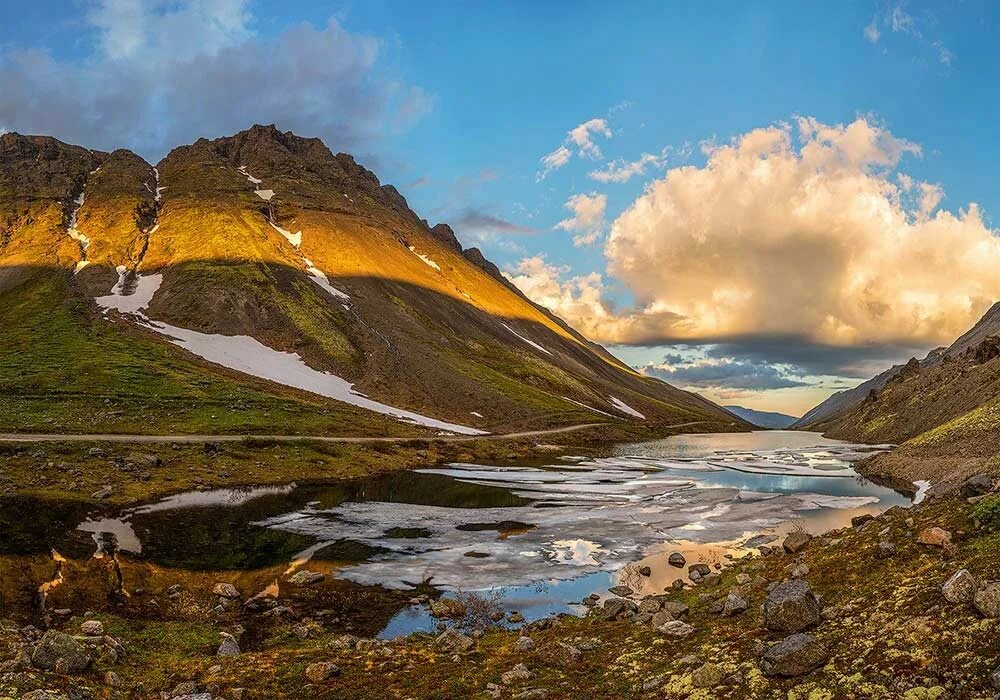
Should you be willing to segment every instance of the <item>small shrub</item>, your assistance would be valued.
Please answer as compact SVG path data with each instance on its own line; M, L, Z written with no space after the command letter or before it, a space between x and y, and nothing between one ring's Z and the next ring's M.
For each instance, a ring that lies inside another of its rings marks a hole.
M996 529L1000 528L1000 495L993 495L985 498L976 503L972 510L973 517L984 527L991 529Z

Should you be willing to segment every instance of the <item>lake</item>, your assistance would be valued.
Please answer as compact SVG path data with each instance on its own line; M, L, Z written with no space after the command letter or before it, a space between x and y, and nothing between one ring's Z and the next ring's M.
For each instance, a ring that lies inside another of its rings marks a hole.
M888 446L852 445L797 431L764 431L751 433L680 435L656 441L615 446L607 456L596 458L566 454L527 463L463 464L400 472L348 483L218 490L186 493L115 513L80 506L21 499L0 500L0 524L8 535L0 540L0 554L36 554L51 551L76 559L113 553L169 570L216 572L279 569L285 575L304 567L359 584L406 590L425 582L451 595L470 591L498 598L507 611L518 611L529 620L560 612L582 613L581 599L622 582L643 593L661 592L688 572L666 564L669 552L682 552L689 563L715 564L751 552L796 527L817 533L849 524L852 517L910 503L909 498L857 476L851 464ZM385 638L435 626L425 606L415 604L399 610L380 631ZM650 576L638 573L648 565Z

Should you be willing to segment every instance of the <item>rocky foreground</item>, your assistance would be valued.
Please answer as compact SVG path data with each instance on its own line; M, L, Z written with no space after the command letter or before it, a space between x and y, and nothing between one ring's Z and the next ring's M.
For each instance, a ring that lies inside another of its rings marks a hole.
M876 518L858 517L852 527L815 538L795 531L780 544L717 569L672 555L679 579L663 594L639 598L620 585L604 600L587 599L588 616L544 619L525 625L516 613L505 618L495 602L468 594L450 602L425 593L420 598L442 622L440 633L387 641L345 634L334 610L318 610L305 602L330 582L305 569L286 577L279 598L247 597L236 585L225 581L179 584L146 594L156 606L185 605L191 622L127 618L127 606L118 614L53 611L49 630L6 622L0 626L0 698L34 700L72 698L158 698L178 700L281 698L565 698L581 696L601 698L788 698L792 700L832 700L836 698L981 699L1000 697L1000 501L992 480L981 477L965 482L960 491L911 509L894 508Z

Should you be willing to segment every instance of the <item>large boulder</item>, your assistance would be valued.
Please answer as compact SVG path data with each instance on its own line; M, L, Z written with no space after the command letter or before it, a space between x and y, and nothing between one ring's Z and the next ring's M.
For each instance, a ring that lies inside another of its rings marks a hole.
M783 542L783 547L786 552L790 553L797 553L806 547L812 538L810 534L800 531L794 531L787 536Z
M917 540L919 544L946 548L950 548L952 544L951 539L951 533L939 527L929 527L921 530L918 534Z
M942 586L942 593L946 600L952 603L961 604L971 603L979 586L977 579L966 569L960 569L951 576Z
M436 638L437 645L450 652L466 652L472 649L475 645L475 641L470 637L457 631L453 628L449 628Z
M655 629L660 633L668 636L684 638L691 635L697 630L691 625L679 620L672 620L663 624Z
M307 666L305 670L305 675L308 681L312 683L320 683L334 677L339 676L341 672L339 667L331 662L315 662Z
M601 612L601 616L609 620L624 619L630 617L638 612L638 605L633 601L623 598L610 598L604 602Z
M984 474L980 474L972 477L960 485L960 495L964 498L970 498L983 495L989 493L993 490L994 484L993 477Z
M727 616L733 616L738 615L746 611L749 607L749 602L744 598L730 591L725 601L723 609L723 614Z
M82 644L69 635L55 630L48 630L35 647L31 656L31 662L36 668L70 674L82 672L90 666L92 659L87 650Z
M819 624L822 618L822 607L807 582L801 579L794 579L781 582L768 593L763 606L765 626L770 630L786 634L797 633Z
M759 665L762 672L769 676L784 676L791 677L804 675L823 665L830 655L824 645L809 634L797 633L789 636L767 649L762 656Z
M996 618L1000 617L1000 581L990 581L983 584L976 592L973 597L973 603L976 609L984 616L988 618Z
M684 556L679 552L674 552L669 555L668 559L668 563L672 566L678 568L682 568L686 565L686 560Z

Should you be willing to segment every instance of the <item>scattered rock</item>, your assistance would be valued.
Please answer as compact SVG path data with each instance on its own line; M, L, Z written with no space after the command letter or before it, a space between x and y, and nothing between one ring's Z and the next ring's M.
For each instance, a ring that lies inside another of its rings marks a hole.
M851 522L853 528L857 530L862 528L867 522L874 520L874 517L870 514L863 514L858 516L852 517Z
M536 647L534 641L530 637L524 636L520 636L515 643L515 650L522 652L527 652L532 650Z
M602 617L608 620L615 620L627 618L635 614L638 610L637 604L630 600L623 598L612 598L605 601L601 613Z
M812 538L812 535L801 531L794 531L787 536L783 542L783 549L789 553L797 553L803 549L809 542Z
M810 570L807 564L803 563L797 563L791 567L789 573L792 578L803 578L809 574Z
M973 603L976 609L984 616L988 618L996 618L1000 617L1000 581L991 581L983 583L976 592L973 598Z
M509 623L516 624L523 623L525 619L523 615L519 612L513 612L507 616L507 620Z
M215 585L212 592L216 596L227 599L236 599L240 598L240 594L237 588L231 583L220 582Z
M942 594L948 602L959 604L967 604L972 602L979 585L975 577L966 569L960 569L953 574L942 586Z
M341 672L340 668L332 662L316 662L307 666L305 670L305 677L312 683L321 683L331 678L339 676Z
M644 577L650 577L652 572L651 567L647 566L643 566L638 569L638 573Z
M104 631L103 624L97 620L87 620L81 624L81 634L88 636L104 636Z
M221 633L222 641L217 651L217 656L224 657L238 656L240 653L240 648L236 639L233 635L225 632Z
M675 590L682 590L686 585L683 579L678 578L672 582L671 587Z
M713 586L721 584L721 575L717 573L711 573L701 577L699 583L703 585L709 586Z
M668 559L668 563L672 566L679 568L683 568L686 563L686 559L680 552L674 552L669 555Z
M919 533L917 540L920 544L947 548L951 547L951 533L939 527L931 527L922 529Z
M694 627L689 624L679 620L671 620L656 628L658 632L669 636L678 637L688 637L696 631Z
M876 559L884 560L896 556L896 548L893 542L885 541L880 541L877 546L874 555Z
M463 617L467 613L467 608L464 604L457 600L448 598L442 598L430 602L430 611L432 616L436 618L451 618L455 619Z
M506 672L501 675L501 683L504 685L510 685L520 681L530 680L534 674L529 670L525 664L519 663L511 670Z
M749 602L740 596L730 591L723 607L723 614L727 616L734 616L745 612L749 607Z
M689 577L693 580L709 575L712 571L708 565L701 563L695 564L688 567Z
M608 589L613 595L624 597L628 597L634 595L633 589L628 586L624 585L617 585Z
M994 485L993 477L985 474L980 474L970 478L960 485L959 491L962 498L968 498L985 495L993 491Z
M91 498L95 500L100 500L108 498L113 494L113 488L110 486L105 486L97 491L91 494Z
M297 586L308 586L316 584L324 580L326 576L322 573L305 570L301 570L292 575L288 580L288 583Z
M447 651L456 652L465 652L470 650L475 646L475 642L472 638L453 629L448 629L437 637L436 643Z
M767 595L763 608L765 625L769 630L789 634L803 631L818 624L822 618L822 610L818 600L811 590L809 584L800 578L779 583Z
M791 677L804 675L824 664L828 658L828 652L824 645L808 634L796 633L785 638L765 651L760 660L760 669L767 676L786 676Z
M649 622L652 627L658 628L666 623L677 619L669 611L661 610L653 614Z
M705 664L694 670L691 675L691 682L694 687L699 688L709 688L717 686L721 684L725 677L724 673L717 665L710 663Z
M34 648L31 655L31 664L37 668L69 674L79 673L85 670L90 666L92 659L83 645L67 634L53 630L48 630Z
M748 584L752 580L750 575L745 573L739 573L736 578L736 583L739 585L744 585Z
M994 689L1000 690L1000 665L991 673L990 679Z

